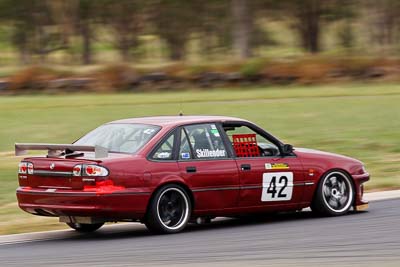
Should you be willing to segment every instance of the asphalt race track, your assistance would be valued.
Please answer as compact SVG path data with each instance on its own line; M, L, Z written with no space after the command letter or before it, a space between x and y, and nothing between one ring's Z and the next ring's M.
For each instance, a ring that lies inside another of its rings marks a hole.
M80 235L71 230L51 232L40 240L27 240L18 242L0 243L0 266L174 266L334 266L400 266L400 199L372 202L368 212L354 213L342 217L326 218L318 218L307 212L277 215L273 218L233 219L219 220L208 225L192 225L182 234L158 236L149 234L144 226L136 224L125 224L106 227L90 235Z

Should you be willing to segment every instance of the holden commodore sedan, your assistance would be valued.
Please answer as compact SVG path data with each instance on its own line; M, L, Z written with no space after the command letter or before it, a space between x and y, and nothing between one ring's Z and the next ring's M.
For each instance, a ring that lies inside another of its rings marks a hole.
M369 175L362 162L348 157L315 150L291 147L251 122L239 118L216 116L163 116L119 120L104 124L71 144L15 144L16 155L26 154L28 150L47 150L47 155L26 157L19 163L17 196L20 208L34 215L59 217L60 221L80 232L91 232L97 230L106 222L126 221L144 223L149 230L158 233L175 233L183 230L189 222L207 222L218 216L232 217L245 215L283 211L294 211L309 207L317 214L331 216L343 215L351 209L362 210L368 208L368 202L363 199L363 183L369 180Z

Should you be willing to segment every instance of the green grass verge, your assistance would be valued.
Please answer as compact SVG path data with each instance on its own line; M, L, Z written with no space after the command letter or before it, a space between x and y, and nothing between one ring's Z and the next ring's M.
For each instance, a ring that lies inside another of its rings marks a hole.
M36 95L24 96L0 96L0 178L2 182L0 189L0 234L59 228L63 226L53 219L35 217L21 212L16 205L15 190L17 186L16 173L17 158L12 156L13 144L17 142L45 142L60 143L71 142L88 131L105 122L122 118L156 115L176 115L182 110L186 114L205 114L226 115L240 117L253 121L281 139L298 147L307 147L339 153L360 159L365 163L372 176L372 180L367 185L367 190L400 187L400 119L400 85L367 85L339 85L304 87L275 87L246 89L220 89L205 91L190 90L183 92L105 94Z

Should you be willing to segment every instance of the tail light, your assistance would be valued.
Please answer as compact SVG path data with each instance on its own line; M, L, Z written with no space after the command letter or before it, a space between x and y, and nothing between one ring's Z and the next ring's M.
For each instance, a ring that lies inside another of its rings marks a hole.
M34 170L34 168L33 163L28 162L27 165L27 173L29 174L33 174Z
M73 176L81 176L82 170L82 165L77 165L73 167Z
M84 168L84 173L88 176L108 176L108 170L105 168L100 166L94 165L85 165Z
M27 162L20 162L18 166L18 173L21 174L27 174Z
M109 175L109 172L107 168L101 166L89 164L78 164L80 165L75 165L73 169L73 176L88 176L101 177L105 177Z
M25 161L21 162L20 162L18 166L18 173L21 174L33 174L34 170L34 168L33 163L29 162L23 162Z
M73 176L94 177L104 177L99 179L91 178L83 178L82 181L84 185L83 190L86 192L96 192L96 194L108 194L116 191L126 189L122 186L116 186L113 181L108 179L107 177L109 173L108 169L102 166L90 164L79 164L74 166L73 171Z

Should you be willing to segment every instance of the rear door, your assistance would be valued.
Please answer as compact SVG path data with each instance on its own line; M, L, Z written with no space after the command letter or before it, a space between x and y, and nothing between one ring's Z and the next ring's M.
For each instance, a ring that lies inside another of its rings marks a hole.
M181 174L190 184L195 197L196 211L205 210L219 210L229 208L237 207L238 203L239 189L240 184L238 171L236 163L231 154L227 149L221 137L221 131L215 123L205 123L185 126L180 128L180 144L178 156L178 163Z
M279 207L295 207L301 202L304 188L304 183L303 168L301 163L295 155L282 157L277 144L268 136L254 130L247 125L243 125L239 123L225 128L227 136L231 142L236 157L236 161L240 174L240 187L241 185L239 206L244 207L258 207L268 209L273 209Z

